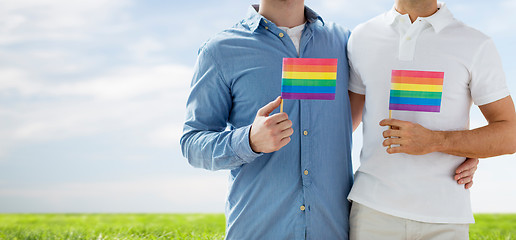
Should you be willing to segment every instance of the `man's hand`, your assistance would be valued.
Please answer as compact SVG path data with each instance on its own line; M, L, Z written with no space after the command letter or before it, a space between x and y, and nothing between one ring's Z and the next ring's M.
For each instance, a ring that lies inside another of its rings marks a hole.
M383 134L384 138L388 138L383 142L383 146L400 145L386 149L389 154L396 153L405 153L415 155L421 155L433 152L435 151L435 146L440 142L438 134L428 129L427 129L416 123L394 119L385 119L380 122L380 126L391 126L391 129L384 131Z
M475 172L476 172L479 162L478 158L467 158L456 170L454 178L457 182L459 184L465 184L465 189L468 189L472 187L473 183L473 177Z
M250 130L250 144L253 151L256 152L270 153L278 150L289 143L291 139L290 138L294 131L291 127L292 123L288 118L287 113L279 113L269 116L269 114L281 104L281 97L277 98L260 109L259 109Z

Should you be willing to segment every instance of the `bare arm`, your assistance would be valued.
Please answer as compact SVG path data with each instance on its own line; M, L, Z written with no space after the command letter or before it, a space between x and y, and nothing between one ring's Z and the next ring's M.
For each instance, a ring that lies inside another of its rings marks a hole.
M509 96L492 103L480 106L478 106L488 122L486 126L469 131L447 132L439 132L439 137L444 141L436 147L438 151L454 155L478 157L483 158L506 154L511 154L516 152L516 115L512 98Z
M395 145L401 145L398 147L392 147L387 149L387 153L405 153L419 155L434 152L441 152L458 156L477 158L483 158L496 156L506 154L511 154L516 152L516 114L512 98L509 96L499 100L479 107L488 122L488 125L477 129L460 131L432 131L425 128L418 124L394 119L386 119L381 121L379 125L388 126L399 127L399 130L388 129L383 133L384 137L399 137L397 138L389 138L384 141L384 146Z
M473 184L473 176L477 169L479 162L478 158L468 158L457 168L455 173L454 180L459 184L464 184L464 187L467 189L471 188ZM365 95L355 93L351 91L348 91L350 101L352 118L353 126L353 132L358 127L362 119L363 109L365 101Z
M352 119L353 131L357 130L356 129L360 124L362 120L363 106L364 108L365 99L365 95L354 93L355 92L348 91L349 95L351 110Z

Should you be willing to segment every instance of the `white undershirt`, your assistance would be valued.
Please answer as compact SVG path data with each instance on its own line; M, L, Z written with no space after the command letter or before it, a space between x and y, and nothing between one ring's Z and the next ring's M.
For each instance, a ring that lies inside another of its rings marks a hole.
M282 30L285 31L292 41L294 45L299 57L300 51L300 42L301 36L305 26L306 22L298 26L292 27L294 28L282 27L278 27Z

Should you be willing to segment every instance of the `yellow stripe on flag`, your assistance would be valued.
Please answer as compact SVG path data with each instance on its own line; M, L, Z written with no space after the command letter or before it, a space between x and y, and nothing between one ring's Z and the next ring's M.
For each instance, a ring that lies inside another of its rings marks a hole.
M442 92L443 86L441 85L435 85L415 84L411 84L395 83L391 83L391 89L394 90L414 91L436 92Z
M283 72L283 78L290 79L331 79L335 80L338 73L334 72Z

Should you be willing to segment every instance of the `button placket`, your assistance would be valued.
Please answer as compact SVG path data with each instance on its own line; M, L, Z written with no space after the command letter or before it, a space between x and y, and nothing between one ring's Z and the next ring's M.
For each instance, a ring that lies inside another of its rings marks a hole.
M399 59L402 61L412 61L414 58L415 50L418 36L419 36L425 25L425 23L421 21L416 21L412 24L408 23L409 25L407 29L406 26L400 26L400 30L399 51Z

